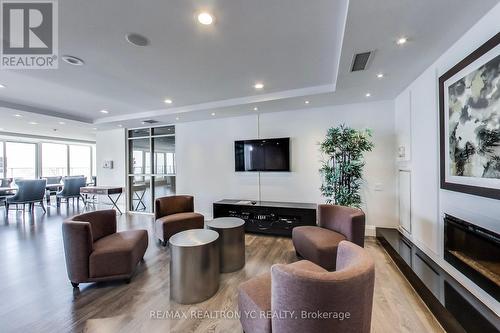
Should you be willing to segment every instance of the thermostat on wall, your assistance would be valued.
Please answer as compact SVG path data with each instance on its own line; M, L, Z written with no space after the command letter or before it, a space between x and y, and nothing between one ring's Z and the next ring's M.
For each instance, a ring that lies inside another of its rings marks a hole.
M402 145L398 147L398 156L401 160L402 159L406 158L406 150L404 145Z
M103 162L103 168L109 169L113 169L113 161L111 160L107 160Z

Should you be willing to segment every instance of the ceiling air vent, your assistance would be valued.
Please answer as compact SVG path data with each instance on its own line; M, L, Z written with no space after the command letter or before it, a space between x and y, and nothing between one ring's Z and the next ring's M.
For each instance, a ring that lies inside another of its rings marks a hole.
M366 70L371 59L373 55L373 51L370 51L366 52L358 53L354 55L351 67L351 72Z
M154 120L150 119L149 120L145 120L141 122L144 124L155 124L159 122L159 121Z

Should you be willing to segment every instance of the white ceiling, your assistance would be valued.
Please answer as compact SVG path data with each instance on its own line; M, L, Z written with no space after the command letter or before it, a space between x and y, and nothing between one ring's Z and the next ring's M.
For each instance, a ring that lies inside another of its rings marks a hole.
M251 0L196 0L144 1L129 0L87 1L67 0L59 2L60 55L69 54L84 59L86 66L78 67L61 62L57 70L0 71L0 82L8 87L0 91L0 114L2 120L17 110L95 124L100 128L114 127L118 124L133 127L141 126L141 120L152 118L166 123L209 118L214 111L217 117L251 113L256 105L261 113L366 101L365 92L371 92L370 100L392 99L482 16L496 4L499 0L418 0L350 0L346 17L347 0ZM375 55L367 71L350 74L349 69L354 52L375 50ZM143 48L128 44L124 37L129 31L143 34L152 42ZM207 10L216 15L214 26L202 26L196 22L196 12ZM403 35L409 37L409 43L402 47L396 45L394 40ZM259 80L265 84L263 91L256 91L252 85ZM169 106L163 103L164 98L170 98L175 102ZM382 79L375 78L378 71L387 75ZM107 115L100 113L101 108L109 110Z
M26 112L0 107L0 137L7 136L16 133L27 135L69 139L88 141L95 141L96 129L95 125L72 120L63 119L60 117L49 116L32 112Z

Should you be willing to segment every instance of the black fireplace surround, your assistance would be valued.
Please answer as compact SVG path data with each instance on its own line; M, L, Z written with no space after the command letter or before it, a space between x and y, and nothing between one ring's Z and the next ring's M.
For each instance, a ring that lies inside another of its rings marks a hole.
M494 232L457 218L445 213L444 224L444 259L474 282L498 301L500 301L500 235Z
M376 233L377 239L385 249L422 299L438 320L447 333L481 333L500 332L500 320L497 314L488 307L439 265L396 229L376 227Z

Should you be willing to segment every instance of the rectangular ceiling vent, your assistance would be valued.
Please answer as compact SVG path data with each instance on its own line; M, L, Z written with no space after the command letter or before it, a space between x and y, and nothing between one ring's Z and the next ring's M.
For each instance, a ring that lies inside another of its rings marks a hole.
M141 121L143 122L141 123L148 124L155 124L159 122L159 121L154 120L150 119L148 120Z
M373 51L370 51L366 52L358 53L354 55L351 67L351 72L360 71L366 70L373 55Z

